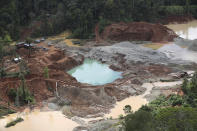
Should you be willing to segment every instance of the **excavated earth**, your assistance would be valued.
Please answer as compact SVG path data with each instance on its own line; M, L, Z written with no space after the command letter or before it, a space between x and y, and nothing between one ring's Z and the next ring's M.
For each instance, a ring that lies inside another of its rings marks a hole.
M46 41L37 45L37 48L44 47L49 50L38 49L31 52L31 56L28 58L28 50L22 48L18 50L18 54L21 56L30 72L30 74L25 77L27 86L35 97L36 101L36 106L41 107L43 106L43 101L47 100L52 97L56 97L48 101L50 103L54 103L60 107L64 106L67 110L63 113L69 116L92 117L100 116L108 112L115 102L122 100L132 95L138 95L143 93L146 89L142 87L142 84L146 82L151 82L158 81L161 79L174 79L168 74L181 71L183 68L188 69L193 69L193 65L189 63L181 66L179 62L169 60L165 54L130 42L121 42L109 46L89 47L69 47L63 42L53 43L52 47L46 44L50 41ZM122 72L123 79L118 79L112 83L101 86L94 86L77 82L77 80L68 74L67 71L82 63L85 58L94 59L104 63L109 64L112 69ZM20 85L20 80L17 78L4 78L0 80L0 91L1 104L6 105L8 101L12 103L11 107L15 108L14 103L8 96L9 90L12 88L18 88ZM9 73L19 71L19 64L14 63L7 58L5 61L6 69ZM44 78L44 68L48 66L49 72L49 79ZM18 108L15 110L21 110L26 107Z
M39 106L42 101L54 96L54 91L56 83L57 82L62 81L66 83L71 83L71 81L73 85L78 85L78 82L72 77L66 73L65 74L64 70L68 70L72 68L72 67L80 64L80 61L78 64L76 61L69 57L65 56L63 51L53 48L55 47L50 47L48 51L39 50L30 52L32 56L28 57L28 50L23 48L19 49L17 52L22 58L25 62L27 67L29 70L30 74L25 77L27 87L28 87L34 96L36 100L36 102ZM15 101L13 101L8 97L9 91L12 88L17 88L19 87L21 82L19 78L15 77L17 78L1 78L0 81L0 88L1 92L0 93L1 103L5 105L8 103L6 102L12 102L13 105ZM19 64L14 63L13 61L7 58L5 62L6 71L10 73L18 72L19 70ZM44 70L45 66L49 68L49 79L44 78ZM42 43L43 44L39 44L38 48L41 47L45 47L46 45Z
M71 100L73 105L74 105L69 113L74 114L78 116L85 117L94 117L95 113L97 117L100 116L104 113L108 112L115 102L122 100L127 97L133 95L138 95L143 93L147 89L141 87L143 83L148 82L160 81L161 79L166 80L174 80L174 78L168 74L180 72L184 70L195 70L197 66L193 63L191 63L184 61L173 61L168 58L164 53L144 47L141 45L137 45L130 42L122 42L114 44L109 46L89 47L78 47L80 48L70 47L66 46L65 43L61 43L56 44L55 47L65 51L67 56L72 56L72 58L78 61L85 58L94 59L107 64L114 70L123 72L123 79L119 79L114 82L113 83L101 86L81 85L81 88L75 88L64 85L58 88L59 93L60 97L66 100Z
M163 41L164 42L173 41L174 38L178 37L172 30L168 28L163 25L159 24L152 24L144 22L136 22L126 23L120 22L122 23L115 23L110 25L106 27L105 28L101 34L97 31L100 31L97 29L97 30L95 28L96 39L101 41L102 40L124 41L146 41L159 42ZM96 27L98 28L98 26Z
M164 53L157 51L129 42L117 42L113 45L96 47L91 45L79 47L67 47L64 41L54 42L48 39L46 41L37 45L37 50L31 52L31 56L28 58L28 50L24 49L19 49L17 53L21 56L30 72L30 74L25 77L27 86L35 97L36 101L36 106L43 107L43 101L48 100L49 103L55 104L66 109L63 113L69 116L92 117L101 116L112 108L115 102L122 100L130 96L144 93L146 89L142 87L142 84L146 82L151 82L158 81L161 79L174 79L168 74L178 72L184 69L194 70L197 66L193 64L183 61L171 61ZM119 24L114 24L106 28L102 35L102 39L126 40L138 40L165 41L170 41L177 36L175 35L173 31L161 25L156 25L139 22L141 23ZM107 64L114 70L122 72L123 79L118 79L112 83L100 86L94 86L80 83L74 78L67 73L67 71L81 64L85 58L94 59ZM17 78L2 78L0 81L0 103L5 105L9 102L11 102L11 107L16 108L13 101L8 97L8 93L11 88L18 88L20 84L20 80ZM6 70L10 73L19 71L19 65L11 61L10 58L5 58L5 64ZM49 78L44 78L44 67L48 67L49 71ZM52 42L52 46L47 43ZM48 50L43 50L44 46ZM18 111L23 109L17 108ZM94 41L92 45L95 45ZM48 99L52 97L54 99ZM151 34L147 33L151 32Z

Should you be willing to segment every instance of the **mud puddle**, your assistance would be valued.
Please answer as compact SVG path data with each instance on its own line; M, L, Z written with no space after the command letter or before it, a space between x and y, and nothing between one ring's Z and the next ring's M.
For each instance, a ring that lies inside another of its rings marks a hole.
M137 111L142 105L145 105L149 103L150 102L146 100L145 96L151 94L151 90L155 87L171 87L182 84L182 81L179 81L175 82L161 82L149 83L145 83L141 86L147 89L146 90L144 94L137 96L130 96L130 97L123 100L124 101L117 102L114 108L112 109L111 109L110 113L105 115L105 117L107 117L118 118L121 114L124 115L126 114L124 113L123 109L126 105L130 105L132 109L133 112Z
M181 37L185 39L187 39L192 40L197 39L197 34L196 36L197 32L197 20L196 20L183 24L171 24L167 25L167 27L173 30L174 30L175 33Z
M0 119L0 131L71 131L76 127L79 125L75 122L67 118L59 111L41 112L38 110L35 111L31 112L27 112L12 114L8 116L3 119ZM9 128L5 128L5 125L9 122L16 119L17 117L21 117L25 120L22 122L18 123L14 126Z

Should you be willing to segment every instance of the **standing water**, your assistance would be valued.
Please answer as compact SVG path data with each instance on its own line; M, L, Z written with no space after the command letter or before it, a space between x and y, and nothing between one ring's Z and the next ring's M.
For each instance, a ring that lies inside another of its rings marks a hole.
M37 111L35 111L30 113L28 112L23 112L22 114L16 113L17 114L12 114L8 116L3 119L0 119L0 131L71 131L76 127L79 125L75 122L65 117L60 111L43 112ZM16 119L19 115L21 117L25 120L22 122L18 123L14 126L8 128L4 128L7 123L12 121Z
M107 117L118 118L120 114L121 115L125 115L123 108L127 105L130 105L132 109L132 111L136 111L140 108L142 108L140 107L149 103L150 102L146 100L145 96L151 94L151 90L155 87L171 87L182 84L182 81L178 81L176 82L161 82L149 83L145 83L141 86L147 89L146 90L144 94L136 96L131 96L121 101L116 103L115 107L111 109L110 113L105 115L105 117Z
M187 39L192 40L197 39L197 34L196 36L197 32L197 20L196 20L183 24L171 24L167 25L167 27L173 30L174 30L175 33L181 37L185 39Z
M117 79L122 78L121 74L123 73L119 72L116 72L109 68L109 65L103 64L95 60L85 59L84 63L81 65L67 72L71 75L76 78L78 82L85 83L93 85L102 85L113 82L114 81Z

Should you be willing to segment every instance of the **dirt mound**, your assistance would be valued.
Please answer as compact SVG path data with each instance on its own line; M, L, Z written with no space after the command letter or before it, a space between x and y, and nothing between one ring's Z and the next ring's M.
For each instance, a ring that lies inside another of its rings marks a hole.
M104 105L108 103L108 104L110 103L114 103L115 101L112 97L107 94L106 93L104 89L105 88L93 89L91 90L87 88L77 88L67 87L63 87L58 89L60 94L63 98L68 99L72 101L72 105L92 105L93 103L95 104Z
M24 48L19 48L21 49L17 49L17 53L21 56L27 57L29 53L29 50ZM31 51L31 53L32 53L32 52Z
M54 91L56 87L56 82L58 82L58 85L63 84L70 85L74 85L78 86L79 83L76 80L76 79L67 74L65 71L70 69L78 64L74 59L65 55L63 51L59 50L52 46L50 47L43 43L41 43L37 45L39 49L40 46L44 47L48 49L48 51L42 50L43 49L37 50L32 51L30 56L28 58L28 54L29 52L27 49L23 48L17 50L17 52L21 57L24 61L25 65L28 69L29 70L29 74L25 76L26 85L30 90L32 94L34 94L36 101L36 103L38 103L49 98L49 97L54 96ZM18 77L14 77L12 78L0 78L0 100L14 104L14 100L13 102L8 96L10 88L17 88L21 85L21 81ZM19 68L19 64L16 64L12 62L12 63L6 65L8 66L7 71L13 73L12 68L17 69L15 68ZM48 66L49 78L45 78L44 75L44 69Z
M153 64L154 65L150 65L144 68L144 70L146 70L150 72L150 73L155 75L156 76L163 76L161 75L165 76L172 72L173 71L169 68L163 65L159 65Z
M52 96L53 96L53 92L51 92L55 86L54 87L55 83L56 82L48 82L45 80L39 77L31 79L26 79L26 85L28 89L30 89L31 92L34 96L37 102L40 102ZM15 80L13 79L9 79L11 80L4 81L0 83L0 91L1 89L0 95L0 99L3 101L11 101L9 102L13 103L15 102L11 100L8 96L9 92L11 88L18 88L20 86L21 82L20 80L16 78ZM51 87L51 91L50 92L49 87Z
M53 52L47 57L52 61L57 61L65 57L63 51L57 50Z
M78 86L77 85L79 84L74 78L67 74L62 71L52 70L50 70L49 75L49 79L44 78L42 74L38 74L37 77L34 73L34 75L27 75L25 78L26 85L27 87L34 96L37 103L41 102L53 96L54 96L54 92L56 87L56 81L58 84L70 84ZM3 78L5 79L0 79L0 99L3 101L8 101L14 104L14 100L13 102L8 96L9 92L11 88L17 88L20 86L21 82L22 81L18 78Z
M101 34L101 36L98 36L98 33L96 34L97 36L95 37L100 37L105 40L124 41L146 41L161 42L174 41L172 40L178 36L170 29L160 24L152 24L144 22L133 22L131 23L117 23L107 26Z
M69 57L64 57L66 58L61 59L57 61L56 61L47 67L51 68L49 69L63 70L69 70L73 68L75 66L79 64L80 63L78 63L73 59Z

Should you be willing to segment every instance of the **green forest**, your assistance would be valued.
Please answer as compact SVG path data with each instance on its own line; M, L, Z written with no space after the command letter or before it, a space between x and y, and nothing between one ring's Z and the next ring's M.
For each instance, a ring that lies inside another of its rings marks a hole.
M124 118L123 125L125 126L125 130L128 131L195 131L197 128L197 124L196 126L197 120L197 73L195 73L193 77L189 80L185 79L184 82L181 87L184 94L183 96L177 95L172 95L168 97L162 96L153 101L146 106L142 106L137 112L133 113L132 114L131 107L128 112L131 112Z
M193 17L197 17L197 0L132 0L0 0L0 32L1 40L7 40L8 37L13 40L17 40L19 39L23 29L27 28L33 29L33 32L31 33L32 37L47 36L55 34L60 33L65 30L69 30L73 32L73 37L80 38L93 38L94 36L93 32L96 24L99 24L101 28L113 22L117 22L124 21L122 22L140 21L155 22L170 15L192 15Z
M168 97L162 96L153 101L146 106L142 106L137 112L133 113L132 114L131 108L128 114L124 119L123 125L125 126L125 130L128 131L195 131L197 128L197 124L196 126L197 120L197 88L197 73L195 73L193 77L189 80L185 79L183 84L181 88L184 93L184 95L183 96L177 95L172 95Z

